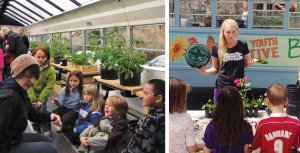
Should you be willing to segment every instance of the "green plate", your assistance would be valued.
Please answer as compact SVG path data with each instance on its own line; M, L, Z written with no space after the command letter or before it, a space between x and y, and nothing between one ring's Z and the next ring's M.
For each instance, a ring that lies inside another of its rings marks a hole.
M188 64L192 67L195 67L200 68L204 65L208 63L210 59L210 53L209 49L205 46L201 44L197 44L195 45L191 45L187 50L185 54L185 58L187 63Z

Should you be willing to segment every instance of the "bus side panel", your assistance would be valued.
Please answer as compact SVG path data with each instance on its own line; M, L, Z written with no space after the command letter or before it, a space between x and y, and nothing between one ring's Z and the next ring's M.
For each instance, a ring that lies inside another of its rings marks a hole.
M296 83L297 77L297 68L300 64L300 36L288 35L283 35L247 34L243 34L241 33L237 39L247 42L249 50L248 58L267 59L268 64L256 64L246 70L245 75L249 77L251 81L251 86L257 88L267 88L270 84L278 82L284 85ZM181 78L188 82L190 85L200 87L214 87L215 83L215 77L205 76L199 73L194 69L187 65L184 59L184 54L174 54L174 48L178 49L178 45L182 49L183 53L191 41L188 39L193 38L193 42L197 42L206 46L211 49L213 44L218 41L219 33L216 31L209 31L203 32L170 32L170 76L176 76ZM207 67L208 69L211 65L209 63Z

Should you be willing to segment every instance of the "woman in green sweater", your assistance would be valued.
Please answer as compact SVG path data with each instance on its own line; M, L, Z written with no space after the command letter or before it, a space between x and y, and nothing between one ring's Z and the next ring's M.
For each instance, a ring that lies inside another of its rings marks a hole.
M49 48L40 45L36 47L32 53L33 56L35 57L39 64L40 68L40 74L39 78L32 87L29 88L28 93L31 101L35 107L37 109L42 112L46 112L47 110L46 104L48 96L50 95L53 89L56 79L56 75L54 67L50 64L50 57ZM36 132L46 134L44 135L50 136L51 124L48 120L43 123L33 123L33 128Z

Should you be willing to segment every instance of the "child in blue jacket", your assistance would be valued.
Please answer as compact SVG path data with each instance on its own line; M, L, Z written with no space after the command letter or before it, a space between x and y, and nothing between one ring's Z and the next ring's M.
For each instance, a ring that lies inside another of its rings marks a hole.
M104 101L100 95L96 87L92 85L87 85L89 86L84 87L82 94L83 94L83 100L82 100L79 102L83 105L82 106L79 112L78 121L76 125L73 130L73 132L79 136L79 134L85 130L88 126L93 124L100 119L103 115Z

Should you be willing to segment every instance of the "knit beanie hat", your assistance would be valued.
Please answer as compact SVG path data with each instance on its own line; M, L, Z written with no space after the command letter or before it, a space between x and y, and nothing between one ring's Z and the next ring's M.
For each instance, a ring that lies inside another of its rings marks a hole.
M35 64L38 65L39 65L36 59L32 56L28 54L23 54L19 56L13 61L12 62L10 66L11 70L12 77L14 78L20 74L23 70L30 66Z

